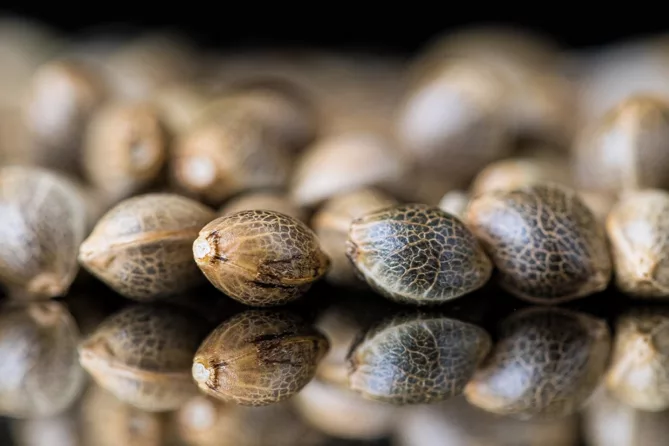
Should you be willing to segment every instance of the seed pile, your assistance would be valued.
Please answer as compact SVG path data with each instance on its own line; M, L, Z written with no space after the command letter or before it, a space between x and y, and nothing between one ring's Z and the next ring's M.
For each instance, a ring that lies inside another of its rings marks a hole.
M59 39L37 25L0 19L0 416L9 421L15 444L46 444L58 436L66 445L247 446L315 446L390 439L398 446L456 444L577 445L581 433L590 446L654 444L669 431L669 280L669 86L669 46L663 37L575 56L536 36L505 29L450 32L409 61L371 55L278 51L236 54L211 53L175 36L151 34L125 38ZM625 430L612 441L606 427L614 424Z

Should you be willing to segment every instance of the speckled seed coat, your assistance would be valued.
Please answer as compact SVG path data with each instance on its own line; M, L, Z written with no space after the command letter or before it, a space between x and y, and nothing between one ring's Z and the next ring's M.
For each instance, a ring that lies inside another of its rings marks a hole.
M117 398L138 408L149 411L164 411L176 409L198 391L190 376L192 357L207 332L207 324L183 308L151 304L136 304L113 315L103 322L93 334L83 342L79 349L81 363L99 385L114 394Z
M283 304L296 299L306 292L312 284L326 273L330 263L329 258L321 251L317 235L302 222L292 217L274 211L250 210L236 213L213 220L203 228L193 246L193 254L198 266L213 285L229 296L245 304L255 306L271 306Z
M487 332L478 326L451 318L419 314L395 318L369 331L362 340L352 347L349 357L349 383L351 388L367 398L399 405L431 403L459 395L491 347L491 339Z
M616 285L625 293L636 297L653 298L669 298L669 193L661 190L646 190L626 194L612 209L607 219L606 227L610 242L612 255L615 267L615 275Z
M210 334L197 351L193 363L192 373L201 390L221 400L249 406L264 406L284 400L298 392L314 377L318 364L328 351L330 343L323 335L290 313L252 310L240 314L225 322Z
M535 307L515 313L503 322L499 330L495 347L466 387L465 394L470 403L491 412L523 419L537 419L560 418L577 412L601 382L610 352L610 333L605 321L580 313L554 308Z
M192 259L191 247L201 227L216 216L213 210L195 201L174 194L145 194L128 199L120 203L103 216L90 235L81 246L79 253L80 263L94 275L123 296L140 301L151 300L179 293L203 281L202 277Z
M497 191L482 195L472 200L467 212L468 225L482 242L499 272L501 286L514 295L532 302L542 304L561 303L604 290L611 279L612 267L604 230L590 211L573 190L558 186L545 184L529 186L511 191Z
M648 307L634 309L620 317L616 324L614 344L610 366L606 378L606 384L612 395L634 408L645 411L662 411L669 408L669 311L665 308Z
M420 305L438 304L461 296L479 288L487 282L492 272L492 264L473 235L459 219L435 207L419 204L408 204L386 209L368 214L352 222L347 243L347 255L370 286L386 297L399 302Z

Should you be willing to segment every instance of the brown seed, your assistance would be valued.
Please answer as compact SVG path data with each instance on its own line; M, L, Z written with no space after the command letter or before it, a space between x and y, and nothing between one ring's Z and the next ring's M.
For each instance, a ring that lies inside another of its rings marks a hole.
M294 173L290 192L293 200L301 206L312 207L334 196L368 187L392 187L404 174L407 162L385 137L378 134L357 131L359 132L344 132L323 137L309 147L298 161Z
M624 292L633 296L651 298L669 298L669 257L664 257L669 247L669 193L661 190L645 190L625 194L610 213L607 222L607 230L612 249L612 256L616 270L615 278L617 286Z
M230 107L215 113L205 114L180 136L175 146L171 168L171 174L178 187L213 204L219 204L237 193L260 188L279 189L285 186L288 180L291 160L274 129L243 108Z
M325 383L318 380L313 380L295 396L294 402L296 408L304 420L321 431L333 437L351 440L371 441L386 438L395 428L394 424L400 414L396 407L379 402L367 400L347 388Z
M398 202L387 194L374 188L364 188L332 197L323 205L313 218L311 225L320 240L323 250L331 260L332 264L326 276L327 281L340 285L358 285L362 283L356 274L355 269L346 255L346 241L352 221L368 213L394 205Z
M273 211L252 210L239 212L216 219L203 227L192 246L194 258L199 268L214 286L232 298L247 305L258 306L272 306L284 304L300 297L319 279L325 275L330 263L328 257L322 252L316 235L302 222L292 217Z
M205 111L205 118L215 119L218 114L226 114L228 109L233 108L241 109L254 120L263 124L271 133L276 135L279 141L279 145L290 154L300 151L316 137L320 121L317 110L310 97L297 85L292 82L269 78L258 78L244 81L231 85L225 95L220 99L210 104Z
M259 191L243 194L229 201L219 209L219 215L223 216L246 210L266 210L273 211L288 215L301 221L306 221L306 212L291 200L289 196L277 191Z
M329 342L322 334L290 313L252 310L240 314L225 322L212 332L200 346L193 360L192 373L194 379L205 393L221 400L248 406L264 406L285 400L301 390L314 376L318 365L329 349Z
M576 413L596 389L602 379L610 352L610 333L605 321L584 314L556 308L535 307L517 312L503 321L498 331L497 341L491 353L467 385L465 395L470 404L491 412L521 419L555 419Z
M105 214L88 238L82 243L79 253L80 263L94 275L123 296L141 301L161 298L187 290L202 281L201 275L193 261L191 248L200 228L216 216L213 210L195 201L174 194L145 194L124 200Z
M283 403L265 407L245 407L221 402L203 395L197 395L190 400L176 413L176 422L180 435L188 446L320 446L326 444L326 436L310 427L301 420L290 405Z
M395 317L385 321L370 330L352 348L349 354L349 387L366 398L398 405L431 403L448 399L462 394L465 386L492 346L490 336L484 329L466 322L437 315L417 313Z
M401 148L423 169L441 174L453 182L452 187L464 187L480 169L491 162L502 158L510 153L511 147L509 143L504 115L504 85L499 76L486 65L472 60L457 59L445 61L429 73L409 91L399 111L396 126Z
M620 317L616 325L613 351L610 366L606 376L606 384L612 395L630 406L640 410L657 412L669 409L669 311L665 308L636 308Z
M190 372L193 355L204 338L209 327L202 319L182 307L151 304L136 304L120 311L106 319L79 347L79 359L82 365L99 385L116 396L120 400L143 410L159 412L177 409L198 391L192 380Z
M347 256L370 286L382 295L397 302L418 305L429 305L443 303L479 289L487 282L492 273L492 264L473 235L461 221L437 208L417 204L401 205L371 213L357 219L351 224L347 244Z
M47 417L62 413L73 405L83 389L85 382L85 375L77 360L77 346L80 336L76 323L65 307L61 303L54 301L47 301L12 306L5 304L0 313L0 354L2 358L0 365L0 415L15 418Z
M19 297L32 298L48 298L65 295L78 272L77 251L88 230L88 209L84 196L76 184L57 173L37 167L8 166L0 169L0 206L2 213L0 220L0 281Z
M169 420L165 413L146 412L123 402L111 393L96 385L92 385L85 394L81 404L80 415L82 446L94 445L99 446L166 446L166 433Z
M579 186L586 189L614 193L649 188L669 188L666 172L669 167L669 142L669 103L661 97L634 95L620 103L601 118L585 128L574 146L573 154L574 174Z
M107 92L102 75L91 66L81 61L72 59L57 59L43 65L34 74L31 81L31 88L24 106L26 122L37 146L32 158L36 163L48 167L78 171L81 153L80 148L84 131L90 115L104 100Z
M94 115L87 131L83 149L83 163L86 176L90 183L107 196L109 200L116 201L127 198L145 189L155 183L162 171L167 157L168 140L165 127L157 109L147 103L121 102L108 104Z
M469 226L483 244L500 273L499 280L502 287L517 297L539 304L551 304L565 302L604 290L611 279L611 262L603 228L574 191L564 187L546 184L529 186L511 191L497 191L479 196L471 201L467 213L467 219Z

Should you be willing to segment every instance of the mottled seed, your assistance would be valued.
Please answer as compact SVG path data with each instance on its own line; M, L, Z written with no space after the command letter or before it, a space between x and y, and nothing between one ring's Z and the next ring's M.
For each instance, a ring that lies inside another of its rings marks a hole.
M391 403L397 405L430 403L448 399L461 394L472 375L491 347L491 338L485 330L475 325L455 319L426 314L414 314L405 316L399 316L384 322L372 329L352 347L349 357L349 383L351 388L366 398Z
M213 210L195 201L174 194L145 194L126 199L107 212L97 224L90 236L82 243L79 252L79 261L87 270L123 296L140 301L155 300L184 291L203 281L202 277L192 259L192 244L202 226L215 217Z
M329 349L329 342L323 335L290 313L252 310L240 314L225 322L212 332L200 346L193 360L192 373L194 380L205 393L221 400L248 406L263 406L279 402L291 397L302 389L314 376L318 365Z
M465 394L470 403L488 411L521 419L541 419L558 418L573 414L579 410L601 382L610 352L610 333L605 321L585 314L549 307L535 307L515 313L502 322L497 334L497 341L491 353L466 387Z
M495 191L480 196L472 200L467 211L467 219L469 226L483 244L500 273L499 278L501 286L517 297L539 304L551 304L565 302L604 290L610 281L612 267L604 230L592 213L573 190L561 186L544 184L528 186L510 191Z
M193 245L193 255L198 266L213 285L229 296L245 304L255 306L271 306L280 305L296 299L306 292L312 284L326 273L330 262L327 256L321 251L317 237L304 223L290 216L273 211L248 210L221 217L203 227Z
M370 286L387 298L403 303L418 305L438 304L464 295L482 287L488 280L492 272L492 264L473 235L459 219L437 208L416 204L397 206L368 214L355 220L351 225L347 245L347 256Z
M193 355L210 327L198 317L183 308L153 304L136 304L109 317L79 347L80 362L91 375L97 384L114 394L117 398L142 410L159 412L177 409L190 397L197 393L197 387L193 384L190 372Z

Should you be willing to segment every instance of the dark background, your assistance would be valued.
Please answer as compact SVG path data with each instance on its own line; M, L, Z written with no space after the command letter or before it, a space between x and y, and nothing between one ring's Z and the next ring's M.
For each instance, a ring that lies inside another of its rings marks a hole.
M379 4L329 2L275 3L245 1L221 2L173 1L124 3L107 0L90 0L70 4L59 2L0 2L0 11L36 19L64 32L73 33L87 32L93 28L122 27L133 29L169 28L181 31L197 42L208 47L230 47L262 45L304 45L321 47L373 49L407 53L416 51L428 40L444 31L471 25L510 25L544 34L566 47L579 48L596 46L642 35L669 31L669 22L661 9L649 7L638 2L622 4L620 8L609 5L572 5L548 2L532 2L515 8L505 2L500 12L487 2L462 0L451 2L403 2Z

